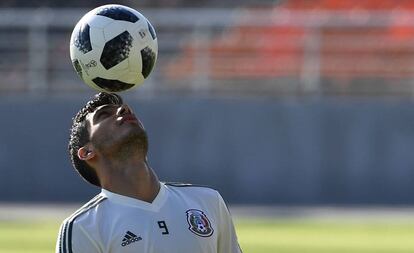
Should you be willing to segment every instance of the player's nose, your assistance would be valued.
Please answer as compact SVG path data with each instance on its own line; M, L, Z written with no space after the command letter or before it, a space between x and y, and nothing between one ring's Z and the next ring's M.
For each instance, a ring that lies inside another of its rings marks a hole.
M134 114L133 113L131 109L128 105L123 104L118 108L117 113L117 115Z

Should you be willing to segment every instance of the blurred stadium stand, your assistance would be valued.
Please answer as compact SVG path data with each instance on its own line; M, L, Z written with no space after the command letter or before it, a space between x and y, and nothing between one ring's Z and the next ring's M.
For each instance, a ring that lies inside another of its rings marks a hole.
M85 7L89 8L107 4L112 4L114 3L127 5L131 6L139 4L139 8L145 7L162 8L168 7L181 8L198 7L196 8L213 7L234 7L234 4L241 5L246 5L252 2L249 0L226 1L216 0L200 0L196 1L190 0L141 0L138 2L134 0L120 0L115 2L107 0L74 0L70 1L58 0L4 0L0 2L0 7L25 8L34 8L45 7L52 8ZM274 4L281 1L279 0L260 0L255 2L255 4L261 3L262 4Z
M272 6L262 5L234 9L210 8L154 9L158 2L147 4L147 9L132 5L140 10L154 23L159 37L160 52L156 70L148 85L144 88L158 93L205 94L237 96L357 95L380 96L413 96L414 59L414 1L373 0L357 1L316 1L296 0L281 2ZM0 13L0 52L3 56L0 61L0 72L3 77L0 87L1 93L36 92L49 94L84 91L87 87L80 85L69 61L68 43L73 26L88 9L46 8L1 8ZM176 1L177 6L187 6L184 1Z

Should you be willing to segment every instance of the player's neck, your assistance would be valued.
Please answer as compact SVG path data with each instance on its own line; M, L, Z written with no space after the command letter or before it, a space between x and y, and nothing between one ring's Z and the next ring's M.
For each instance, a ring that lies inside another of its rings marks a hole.
M122 195L134 198L151 203L155 198L159 192L160 184L158 178L154 172L149 166L146 160L136 161L130 160L126 163L124 162L122 166L112 167L107 166L103 171L105 175L102 175L101 180L102 188L106 189L112 192Z

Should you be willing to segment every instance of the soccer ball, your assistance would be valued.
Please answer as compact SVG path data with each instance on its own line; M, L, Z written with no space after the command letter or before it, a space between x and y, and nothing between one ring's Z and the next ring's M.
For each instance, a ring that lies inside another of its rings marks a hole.
M148 20L139 12L131 8L120 5L110 4L93 9L82 17L75 27L72 33L70 43L70 56L75 70L82 80L91 87L100 91L111 92L117 92L124 91L142 84L152 71L156 61L158 52L158 45L155 30Z

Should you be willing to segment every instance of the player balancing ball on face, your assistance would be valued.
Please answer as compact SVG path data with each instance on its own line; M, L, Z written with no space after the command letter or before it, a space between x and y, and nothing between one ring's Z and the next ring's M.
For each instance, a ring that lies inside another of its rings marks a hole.
M117 92L124 91L142 84L147 79L154 67L157 58L158 50L157 38L154 28L150 23L142 14L135 10L125 6L112 4L106 5L93 9L82 17L73 30L70 42L70 56L74 67L77 73L84 82L91 87L100 91L111 92Z

